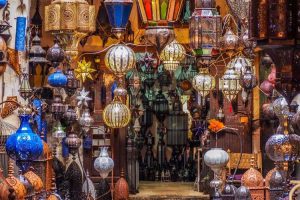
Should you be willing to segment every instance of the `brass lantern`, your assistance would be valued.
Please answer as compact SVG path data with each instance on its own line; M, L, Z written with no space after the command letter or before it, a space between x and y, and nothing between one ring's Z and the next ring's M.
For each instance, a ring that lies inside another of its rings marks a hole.
M231 101L236 98L237 94L241 91L241 86L239 82L239 76L236 71L232 68L227 68L222 78L220 78L219 83L219 88L223 93L226 98L230 101Z
M140 15L142 20L145 25L147 25L145 33L146 39L157 48L158 51L161 51L168 43L172 42L175 37L174 32L173 26L171 24L175 22L179 19L180 15L183 5L184 0L137 0Z
M160 54L160 60L161 60L163 64L165 69L171 71L175 71L179 65L180 63L185 57L186 52L184 47L175 40L172 41L174 42L172 42L165 47Z
M122 103L119 96L115 96L115 97L111 103L106 106L103 112L103 119L106 125L111 128L123 128L127 126L131 119L131 113L129 109L126 105Z
M189 31L190 45L193 50L195 55L199 58L198 61L201 64L208 64L212 57L218 55L218 49L219 39L221 36L221 18L215 6L215 0L196 0L195 10L190 20Z
M95 5L89 5L86 0L53 0L51 4L45 7L45 30L54 34L60 42L64 47L66 52L71 58L75 58L78 54L78 46L81 39L85 37L89 33L95 31Z
M242 55L240 55L235 57L227 64L226 68L228 69L229 68L233 68L238 75L240 76L244 74L245 73L248 66L252 66L253 67L252 71L255 71L254 66L252 64L251 60Z
M221 49L227 53L230 57L233 55L234 51L238 49L240 45L240 40L238 36L229 28L228 27L225 33L220 39L220 45Z
M215 78L209 74L209 69L207 68L200 68L199 70L199 74L196 75L193 79L192 84L195 90L203 97L207 96L211 90L215 88Z

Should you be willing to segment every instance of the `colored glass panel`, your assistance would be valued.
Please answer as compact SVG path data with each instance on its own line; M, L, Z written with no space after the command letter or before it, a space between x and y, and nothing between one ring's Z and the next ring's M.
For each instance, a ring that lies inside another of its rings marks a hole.
M117 3L113 2L115 3L106 3L106 7L110 23L113 28L126 28L127 22L128 22L132 7L132 3Z
M162 20L166 20L167 19L168 5L168 0L160 0L160 17Z
M150 0L143 0L144 7L147 17L148 20L153 20L152 9L152 1Z

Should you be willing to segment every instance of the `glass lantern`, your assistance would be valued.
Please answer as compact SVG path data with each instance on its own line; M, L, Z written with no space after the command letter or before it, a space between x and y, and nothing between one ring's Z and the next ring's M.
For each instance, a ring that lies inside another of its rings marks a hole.
M209 69L207 68L200 68L199 73L199 74L194 77L192 83L193 86L196 91L203 97L207 96L211 90L215 87L215 81L214 77L209 74Z
M236 98L237 94L242 90L241 86L239 82L239 76L235 70L233 69L235 68L228 68L225 72L222 78L220 78L219 83L219 88L223 93L226 98L231 102L232 100Z
M174 42L172 42L165 47L160 54L160 59L161 59L165 69L169 71L175 71L179 65L180 63L185 57L186 52L184 47L175 40L172 41Z

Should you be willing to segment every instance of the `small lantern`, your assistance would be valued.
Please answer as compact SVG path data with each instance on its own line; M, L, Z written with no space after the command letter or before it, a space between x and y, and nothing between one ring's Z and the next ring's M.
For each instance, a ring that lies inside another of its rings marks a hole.
M161 59L165 69L171 71L175 71L179 65L180 63L185 57L186 52L184 47L175 40L174 40L164 48L160 54L160 61Z
M113 33L119 38L124 34L129 18L133 5L133 0L105 0L104 2L109 20L110 24L112 27L112 33Z
M81 140L75 133L71 131L72 132L69 132L67 137L65 141L65 142L69 149L71 154L73 155L73 158L75 158L76 152L77 154L79 148L81 145Z
M61 69L57 68L55 71L55 72L48 76L48 82L50 86L55 87L62 87L66 86L67 82L67 78L64 74Z
M46 52L41 46L41 40L38 35L34 35L36 36L32 39L31 49L30 47L29 56L29 63L32 63L34 65L40 64L41 65L47 64L49 61L45 58L46 56Z
M229 68L233 68L239 76L245 73L245 72L247 68L247 66L252 66L252 62L247 58L242 55L241 55L239 56L238 56L234 58L228 63L226 67L227 69Z
M52 132L52 137L58 139L60 141L64 138L66 137L66 131L65 133L64 129L61 124L59 120L56 125L55 125L53 129L54 129L53 134Z
M55 68L59 66L59 64L63 61L65 57L65 53L62 48L58 45L57 41L55 39L54 43L55 42L53 46L52 47L48 49L46 56L46 59L52 63L53 67L55 67Z
M215 88L215 78L209 74L209 69L207 68L200 68L199 73L198 75L194 76L192 83L193 86L196 91L203 97L207 96L210 92L211 90Z
M200 62L204 64L208 64L212 57L218 54L217 48L218 50L219 39L221 36L221 18L216 8L214 8L215 4L215 0L207 0L209 1L201 0L196 0L196 7L190 21L189 33L190 43L191 48L193 49L196 56L200 58Z
M110 48L107 52L105 56L105 64L116 76L120 78L124 76L127 72L129 70L133 68L135 64L136 60L134 52L132 49L124 45L123 45L119 44L121 45L116 45Z
M77 115L75 109L74 111L75 107L73 106L68 106L68 108L64 114L63 116L64 118L67 122L67 123L71 124L77 120Z
M99 157L95 159L94 163L94 167L99 173L102 178L105 179L113 169L114 167L114 161L110 158L108 154L107 147L102 147L101 150Z
M50 112L53 114L54 118L58 119L63 116L63 115L65 111L65 106L62 102L62 96L60 95L56 95L54 98L53 104L52 102L50 109Z
M31 89L28 77L28 74L23 74L23 78L21 82L20 89L19 87L19 92L20 96L24 98L26 101L32 94L32 89Z
M220 46L222 50L226 52L229 56L233 56L232 55L237 48L238 50L239 44L240 46L240 41L238 36L229 28L228 28L225 33L220 39Z
M252 73L251 68L252 67L248 66L247 65L246 70L244 74L241 74L240 79L240 85L247 91L251 90L255 87L257 86L257 81L256 76Z
M93 124L94 121L90 114L89 109L84 109L84 110L80 118L79 119L79 123L83 128L86 131L84 132L88 132L88 131Z
M227 97L228 100L231 101L236 98L237 94L240 92L241 88L240 84L239 83L239 77L235 70L232 68L230 68L226 70L223 76L219 81L219 88L223 93L225 97Z
M164 123L162 122L164 121L166 116L169 112L169 105L168 101L165 96L162 92L162 90L160 90L158 94L157 94L155 98L154 105L153 109L157 118L160 123Z
M74 95L76 91L79 87L80 85L80 81L77 79L76 78L74 73L74 69L68 69L66 73L67 81L65 88L65 90L68 96L70 97Z

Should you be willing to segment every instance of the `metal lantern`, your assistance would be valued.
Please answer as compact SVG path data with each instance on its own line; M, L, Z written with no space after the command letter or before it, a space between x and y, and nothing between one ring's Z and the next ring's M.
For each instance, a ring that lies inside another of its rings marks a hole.
M169 112L169 105L168 101L165 96L162 92L162 90L160 90L158 94L157 94L155 98L154 103L153 109L157 118L159 122L163 123L163 120L164 122L166 116Z
M20 89L19 87L19 92L20 96L24 98L25 100L29 98L32 94L32 90L33 91L30 86L28 75L29 74L24 74L26 73L22 74L23 78L21 82Z
M81 39L85 37L89 32L94 32L96 27L95 18L95 5L89 5L86 0L75 0L71 1L67 0L61 0L57 1L52 1L51 4L45 7L45 31L53 33L63 46L68 56L72 58L77 57L78 53L78 46Z
M226 67L227 69L232 68L234 69L239 76L245 73L246 70L248 66L252 66L252 64L251 60L247 58L242 55L241 55L239 56L238 56L234 58L228 63ZM254 71L254 68L251 70Z
M63 115L65 111L65 106L62 102L62 96L60 95L56 95L54 98L52 105L51 103L50 111L54 117L55 118L61 118Z
M108 152L108 148L106 147L102 147L98 158L94 161L94 168L98 171L100 175L103 179L107 178L108 174L113 170L114 166L114 161L109 157Z
M256 76L252 73L251 68L250 66L247 66L245 71L244 74L241 74L240 79L240 83L241 87L245 89L247 91L251 90L255 87L257 86L257 81Z
M124 34L129 18L133 5L133 0L105 0L104 3L107 13L110 24L112 27L112 33L113 33L119 38Z
M94 121L90 114L89 109L84 109L84 110L80 118L79 119L79 123L83 128L83 129L87 132L93 124Z
M236 98L237 94L239 93L241 89L241 85L239 83L239 77L235 70L232 68L228 68L225 72L222 78L220 78L219 83L219 88L223 93L226 98L230 101L231 101Z
M210 92L211 90L215 88L215 78L209 74L209 69L207 68L200 68L199 71L198 75L194 76L192 83L193 86L196 91L203 97L207 96Z
M196 0L196 4L194 12L190 20L189 31L190 45L194 52L196 56L200 58L200 59L201 63L207 64L214 55L218 54L218 49L219 39L221 36L221 17L215 7L215 0Z
M77 134L71 131L72 132L69 132L67 137L65 141L65 142L68 147L70 152L73 156L74 158L76 154L77 153L79 148L81 145L81 140L77 135Z
M220 39L220 46L223 51L227 52L230 57L237 48L238 48L240 43L239 38L230 28L228 28L225 33Z
M166 70L172 71L176 70L180 63L185 57L186 52L184 47L175 40L174 40L164 48L160 54L160 59L162 62Z
M36 36L32 39L32 42L29 53L29 63L32 63L34 65L40 64L43 65L49 63L49 61L45 58L46 56L46 52L41 46L41 40L38 35L34 35Z
M57 139L60 140L61 140L66 137L66 131L65 133L64 129L61 124L59 120L54 127L53 130L54 130L52 134L52 137Z
M252 200L250 191L247 187L243 186L240 186L237 190L235 194L235 200L251 200L251 198Z
M62 87L66 86L67 82L67 76L65 75L64 74L61 69L57 68L54 73L50 74L48 77L48 82L50 86L55 87Z
M76 78L74 73L74 69L68 69L66 73L67 81L65 88L65 90L68 96L70 97L74 95L76 91L79 87L80 85L80 81L77 79Z
M157 0L152 1L148 0L138 0L137 2L139 10L140 15L143 23L147 25L146 29L145 34L146 39L157 48L158 51L161 51L168 43L172 42L175 37L174 30L172 24L178 20L183 6L183 0L165 0L161 1Z
M120 78L124 76L128 71L134 67L136 60L134 51L130 48L125 45L120 44L112 47L108 50L105 56L105 64L116 76Z
M56 40L55 41L54 45L50 48L48 50L46 55L46 59L52 63L53 67L55 67L55 68L59 66L59 64L63 61L65 57L65 53L63 49L59 46Z
M131 119L131 113L129 109L126 105L122 103L118 96L116 96L112 102L106 106L104 110L103 111L103 119L106 125L111 128L123 128L127 126Z

